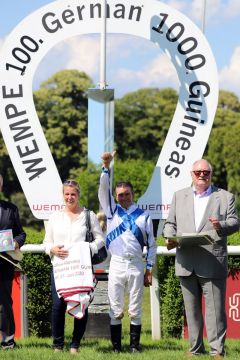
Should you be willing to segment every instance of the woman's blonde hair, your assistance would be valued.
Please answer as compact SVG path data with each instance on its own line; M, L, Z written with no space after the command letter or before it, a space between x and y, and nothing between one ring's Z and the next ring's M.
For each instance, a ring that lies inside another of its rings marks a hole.
M63 188L66 186L68 186L73 187L77 192L79 196L80 194L80 187L78 183L74 180L67 180L66 181L65 180L63 184Z
M96 215L99 222L101 228L103 232L105 232L107 228L107 219L106 215L102 212L98 212Z

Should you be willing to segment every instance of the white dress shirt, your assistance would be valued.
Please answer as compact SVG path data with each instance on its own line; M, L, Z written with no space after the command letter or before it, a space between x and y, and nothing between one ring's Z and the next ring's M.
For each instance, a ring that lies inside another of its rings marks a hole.
M199 227L206 209L212 189L210 185L203 193L197 193L196 189L193 186L194 200L194 211L195 225L196 231L197 231Z

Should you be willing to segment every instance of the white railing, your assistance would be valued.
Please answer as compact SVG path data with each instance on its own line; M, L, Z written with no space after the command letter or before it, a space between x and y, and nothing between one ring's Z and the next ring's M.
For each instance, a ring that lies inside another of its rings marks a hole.
M21 247L21 251L24 253L28 252L35 253L43 253L45 250L45 248L43 244L26 244ZM175 256L175 249L168 251L166 247L164 246L158 246L157 249L157 255L170 255ZM240 255L240 244L239 246L235 246L231 245L233 246L228 246L228 255ZM144 250L144 256L146 253L146 247Z
M153 278L152 285L150 289L151 316L152 339L159 340L161 336L160 312L159 295L159 289L156 268L153 274ZM42 253L46 250L43 244L27 244L21 247L21 251L24 253ZM166 246L157 246L157 255L162 255L175 256L177 250L173 249L168 252ZM240 255L240 246L228 246L228 255ZM146 248L144 248L144 256L146 253Z

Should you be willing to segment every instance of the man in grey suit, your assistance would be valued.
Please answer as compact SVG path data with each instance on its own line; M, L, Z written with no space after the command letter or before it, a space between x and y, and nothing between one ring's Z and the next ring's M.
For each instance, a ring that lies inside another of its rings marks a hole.
M227 236L239 230L239 221L236 212L234 195L229 192L211 185L212 169L210 163L203 159L194 162L191 172L193 186L178 191L174 194L169 214L164 226L164 234L168 250L176 247L175 272L179 276L184 302L189 333L190 346L188 357L205 354L203 338L202 294L205 300L205 318L208 341L210 346L210 354L215 359L222 359L225 353L224 348L227 327L225 307L227 268ZM212 244L204 245L178 246L178 243L170 238L186 233L202 233L207 234L214 240Z

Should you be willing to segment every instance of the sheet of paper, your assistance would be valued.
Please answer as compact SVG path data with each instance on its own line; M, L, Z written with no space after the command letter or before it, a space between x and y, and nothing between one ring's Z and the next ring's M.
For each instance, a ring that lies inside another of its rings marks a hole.
M180 236L176 236L168 238L175 241L178 243L178 246L192 246L207 245L211 245L214 241L209 235L202 233L184 233Z
M10 229L6 229L8 230L1 230L0 233L0 252L3 252L10 251L14 250L14 243L13 239L12 230Z

